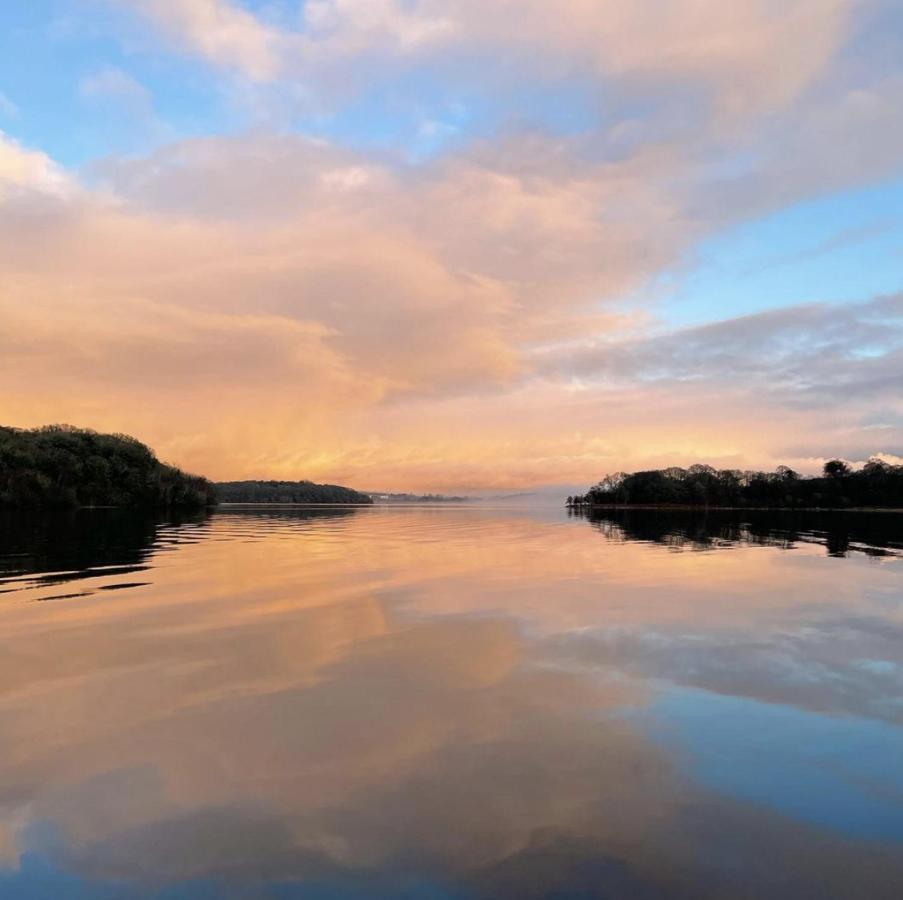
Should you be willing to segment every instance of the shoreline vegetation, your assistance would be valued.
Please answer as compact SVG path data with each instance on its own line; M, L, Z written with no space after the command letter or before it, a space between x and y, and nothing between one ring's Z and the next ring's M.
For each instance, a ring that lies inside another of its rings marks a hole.
M51 508L64 509L91 507L126 507L150 509L181 508L202 508L216 504L215 491L210 481L161 462L150 448L136 439L123 434L104 434L67 425L48 425L33 430L0 426L0 508L31 509Z
M0 426L0 509L46 509L127 508L152 510L210 508L220 503L263 505L372 505L374 501L370 495L343 486L300 481L253 480L214 483L202 476L187 473L176 467L160 461L152 449L133 437L118 433L109 434L62 424L54 424L31 429Z
M860 469L854 469L843 460L835 459L825 462L821 476L803 476L786 466L779 466L774 472L719 470L707 465L697 464L685 469L677 467L607 475L583 495L569 496L565 505L572 509L600 508L621 509L667 509L782 510L815 511L828 510L882 512L903 511L903 468L872 456Z
M600 504L565 504L575 512L586 509L597 510L626 511L635 510L688 512L713 511L736 512L790 512L815 513L903 513L903 506L853 506L847 507L825 506L725 506L719 505L651 503L645 504L619 503L604 503Z
M373 505L373 500L369 495L343 486L328 484L318 484L308 481L246 480L247 481L217 482L215 486L217 498L222 504L281 505Z

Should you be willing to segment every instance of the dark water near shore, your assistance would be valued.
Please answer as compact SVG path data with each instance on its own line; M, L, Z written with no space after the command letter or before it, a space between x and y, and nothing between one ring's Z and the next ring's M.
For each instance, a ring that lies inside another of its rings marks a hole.
M584 517L548 509L437 508L251 509L162 522L113 510L44 517L0 516L0 898L83 900L250 898L482 900L632 898L899 898L903 895L903 514L807 515L598 511Z

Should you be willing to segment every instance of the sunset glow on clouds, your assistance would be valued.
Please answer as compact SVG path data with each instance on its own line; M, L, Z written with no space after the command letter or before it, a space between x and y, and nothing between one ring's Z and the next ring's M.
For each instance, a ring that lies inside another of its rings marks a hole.
M0 422L24 427L58 421L133 434L156 448L161 457L216 478L277 477L340 481L366 489L507 490L551 483L588 483L615 469L702 461L740 467L786 463L812 471L824 456L903 455L903 15L894 0L668 0L624 4L599 0L275 0L39 0L0 9Z

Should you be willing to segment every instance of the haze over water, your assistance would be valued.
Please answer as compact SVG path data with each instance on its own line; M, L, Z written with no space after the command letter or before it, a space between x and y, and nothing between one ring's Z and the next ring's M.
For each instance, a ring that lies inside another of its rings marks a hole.
M192 521L156 523L117 511L3 521L0 563L0 894L5 898L586 898L899 897L903 876L903 564L898 517L811 519L666 518L656 513L569 518L564 510L445 507L226 511Z

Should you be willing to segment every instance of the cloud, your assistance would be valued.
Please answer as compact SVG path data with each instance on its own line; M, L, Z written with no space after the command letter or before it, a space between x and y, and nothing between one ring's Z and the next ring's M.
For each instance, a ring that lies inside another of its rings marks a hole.
M132 8L156 23L177 44L217 65L234 66L252 79L269 79L278 71L278 56L279 32L264 25L252 14L229 0L110 0L115 4Z
M399 51L410 52L425 43L433 54L438 47L482 46L486 53L500 52L520 66L550 70L588 69L602 77L660 80L675 79L717 90L720 103L730 109L786 102L817 73L839 39L849 3L803 0L785 5L751 0L726 5L708 0L670 1L652 7L570 0L553 8L539 0L517 3L507 1L454 3L380 4L382 14L374 18L371 4L349 0L321 0L309 6L308 20L331 22L324 40L341 44L362 31L371 37L379 30L387 41L394 40ZM771 55L787 58L791 53L792 65L765 67L762 62ZM413 32L419 39L405 40L406 32Z
M2 378L20 386L4 395L3 419L20 425L62 420L132 432L154 444L165 457L219 477L277 474L347 480L366 487L516 487L548 481L594 481L603 471L645 462L745 459L745 464L768 465L789 436L828 426L833 440L844 443L867 407L895 410L900 363L899 297L857 305L797 307L669 334L649 334L649 317L605 311L607 305L640 286L684 252L702 226L686 214L654 163L642 158L601 165L537 137L516 148L494 146L413 169L302 137L256 135L227 139L198 139L165 146L148 157L110 161L94 169L99 189L63 198L43 190L53 164L17 148L19 191L0 211L0 268L5 274ZM891 433L868 452L900 450ZM837 404L849 404L857 416L837 416Z
M302 86L310 101L327 103L424 66L440 69L445 80L462 85L530 84L576 77L587 80L601 100L617 94L673 105L685 115L695 104L712 109L723 126L735 131L744 120L787 107L819 81L847 35L857 4L852 0L798 0L780 5L772 0L741 0L727 5L716 0L666 0L651 7L596 0L565 0L553 7L541 0L458 0L453 4L436 0L309 0L295 22L262 18L233 0L110 0L154 22L176 46L258 83L292 82Z
M70 186L70 178L46 154L24 148L17 142L0 131L0 201L16 192L28 191L58 195L66 192Z
M681 330L668 334L582 348L578 347L560 355L551 365L584 379L679 383L718 383L728 390L768 392L774 400L794 405L832 404L846 400L871 401L897 395L903 376L903 295L895 295L858 303L799 305Z
M513 83L586 89L594 110L584 127L566 135L530 119L461 133L450 147L412 162L407 149L364 150L270 125L235 134L162 141L149 153L94 161L81 185L43 154L4 139L0 146L1 379L17 388L3 391L0 419L23 426L57 420L133 432L175 461L219 477L271 475L347 480L372 489L512 488L549 481L594 482L604 470L704 459L725 464L769 465L818 441L866 452L900 452L898 301L892 298L845 306L799 306L671 333L656 323L654 302L664 272L679 271L700 240L734 223L823 191L885 177L898 168L903 135L893 41L879 53L881 16L840 2L662 3L655 18L641 5L625 10L570 0L568 17L546 5L312 2L294 27L224 1L146 0L125 5L156 23L181 47L254 80L251 96L308 86L339 107L361 77L373 87L409 68L449 85L442 110L461 86L479 84L478 98L503 102ZM87 99L143 103L143 89L117 68L96 70L81 86ZM335 94L329 80L338 72L350 87ZM433 120L428 102L416 121Z

